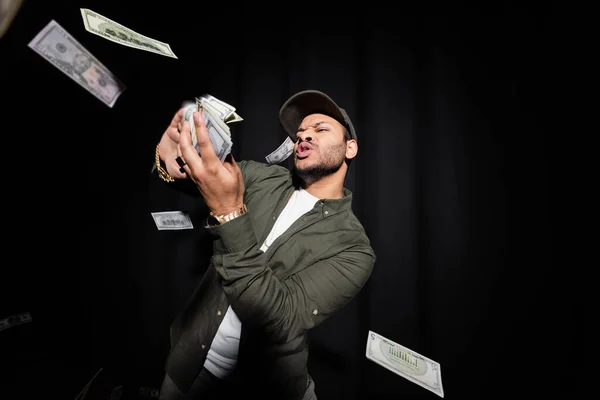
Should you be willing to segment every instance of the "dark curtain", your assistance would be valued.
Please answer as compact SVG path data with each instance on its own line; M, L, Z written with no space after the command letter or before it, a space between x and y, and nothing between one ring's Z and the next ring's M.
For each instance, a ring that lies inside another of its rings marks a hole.
M566 282L568 275L554 276L549 170L550 148L552 56L556 18L551 7L510 6L503 2L469 9L425 5L397 10L391 7L308 4L271 5L192 2L88 1L45 2L27 0L0 44L4 205L4 261L0 273L0 318L29 311L33 322L0 331L2 390L21 392L21 398L34 398L33 393L51 393L53 398L74 398L99 368L115 384L122 384L129 398L138 398L139 387L159 388L168 347L168 327L207 268L212 244L203 227L206 211L196 200L169 187L150 173L156 144L180 104L207 92L235 106L245 121L232 125L235 158L261 161L286 138L278 122L278 107L295 91L312 88L328 92L352 117L359 136L359 155L350 168L346 186L355 194L354 210L364 225L378 257L373 275L364 290L350 305L312 332L310 367L319 399L434 399L436 395L364 358L369 329L440 363L446 399L503 399L515 393L535 397L576 390L564 357L573 328L567 302L555 288L556 279ZM28 42L53 18L128 86L113 108L107 107L27 47ZM115 44L85 31L78 8L89 8L143 34L170 44L178 60ZM149 213L173 210L190 212L194 230L158 231Z

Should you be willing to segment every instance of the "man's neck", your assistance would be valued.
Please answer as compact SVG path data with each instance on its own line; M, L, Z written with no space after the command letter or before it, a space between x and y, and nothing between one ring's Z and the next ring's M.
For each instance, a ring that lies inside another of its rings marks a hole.
M320 199L339 199L343 197L343 190L344 176L340 176L335 174L322 178L314 182L302 182L302 187L310 194Z

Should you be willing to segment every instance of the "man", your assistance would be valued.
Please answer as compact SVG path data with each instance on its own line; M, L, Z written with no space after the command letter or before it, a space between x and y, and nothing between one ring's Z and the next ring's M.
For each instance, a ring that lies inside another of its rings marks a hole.
M214 150L200 112L193 115L200 154L192 147L189 122L182 120L183 110L179 110L164 133L156 149L157 168L163 179L173 185L193 182L195 193L201 195L210 211L206 227L215 237L211 264L184 311L171 326L171 345L160 400L256 397L263 399L293 400L316 399L314 384L307 371L308 347L307 333L342 308L357 295L370 276L376 257L363 228L351 209L352 193L343 187L349 164L358 152L357 136L347 113L323 92L310 90L298 93L289 98L280 110L280 122L294 142L294 169L251 161L235 162L231 154L222 164Z

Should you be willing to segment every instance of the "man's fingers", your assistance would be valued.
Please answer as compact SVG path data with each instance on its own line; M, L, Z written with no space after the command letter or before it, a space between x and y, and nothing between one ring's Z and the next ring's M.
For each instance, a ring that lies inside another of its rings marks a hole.
M168 128L167 133L168 137L176 144L179 142L180 138L180 134L177 130L177 129L172 128Z
M184 109L182 108L176 113L166 131L170 139L176 143L180 142L179 141L179 136L181 129L181 123L183 119L183 113Z
M180 155L183 160L186 164L182 167L188 175L191 175L193 170L199 170L202 166L203 161L192 144L191 137L191 129L188 121L183 121L179 144Z
M170 127L175 128L177 129L183 118L183 116L184 108L180 108L175 115L172 120L169 126Z
M229 153L225 158L223 164L223 165L230 173L234 173L237 167L237 164L236 164L232 153Z
M179 150L180 148L182 154L180 155L183 155L183 149L186 147L192 147L191 136L191 130L188 121L184 120L181 125L181 128L179 144Z
M215 163L220 161L216 153L212 144L204 118L200 112L194 112L193 116L193 120L195 125L196 131L197 142L200 154L205 163Z

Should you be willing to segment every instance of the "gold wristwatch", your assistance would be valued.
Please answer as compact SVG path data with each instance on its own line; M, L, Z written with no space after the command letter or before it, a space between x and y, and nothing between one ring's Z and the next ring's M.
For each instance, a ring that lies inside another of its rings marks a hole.
M241 208L230 213L220 215L216 215L211 212L206 222L207 227L212 227L220 225L232 220L246 213L247 209L245 203Z

